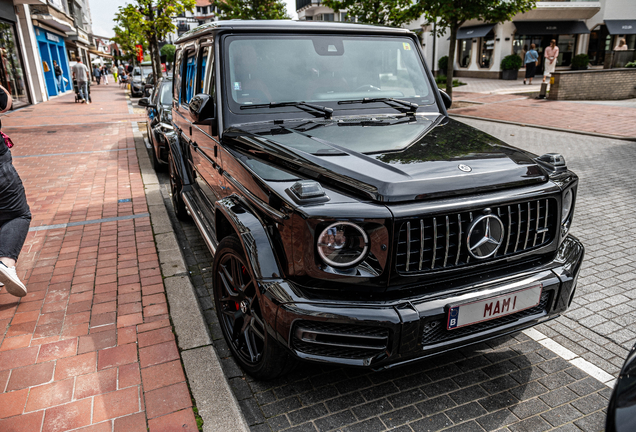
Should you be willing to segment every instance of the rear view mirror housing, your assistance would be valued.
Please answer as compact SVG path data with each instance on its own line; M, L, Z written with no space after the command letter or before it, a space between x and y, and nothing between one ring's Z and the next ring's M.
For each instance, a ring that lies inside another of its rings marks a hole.
M212 134L216 136L215 108L213 99L210 95L203 93L199 93L192 98L189 103L190 118L194 124L204 124L211 125L212 129Z
M450 109L452 105L452 101L451 97L445 92L446 91L440 90L440 93L442 101L443 101L446 108L446 109Z

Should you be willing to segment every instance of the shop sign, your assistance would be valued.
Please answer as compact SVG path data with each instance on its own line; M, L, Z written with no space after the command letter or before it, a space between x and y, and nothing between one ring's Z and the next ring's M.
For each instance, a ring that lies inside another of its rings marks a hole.
M77 39L80 41L90 45L90 41L88 36L86 33L79 29L77 29Z
M143 60L143 46L141 45L136 45L137 55L137 57L136 57L139 62L142 62Z
M46 36L46 39L57 43L60 43L60 39L59 36L56 35L48 32L45 32Z

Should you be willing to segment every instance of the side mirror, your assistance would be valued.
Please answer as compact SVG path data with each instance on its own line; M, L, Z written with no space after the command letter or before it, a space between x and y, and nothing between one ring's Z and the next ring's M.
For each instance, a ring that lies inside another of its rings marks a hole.
M196 124L211 124L214 117L214 102L212 97L207 94L201 93L194 96L189 103L189 108L191 120Z
M149 99L146 97L144 97L139 99L138 104L140 106L148 107L150 104Z
M452 105L452 101L451 97L445 92L446 91L440 90L440 94L446 108L446 109L450 109Z

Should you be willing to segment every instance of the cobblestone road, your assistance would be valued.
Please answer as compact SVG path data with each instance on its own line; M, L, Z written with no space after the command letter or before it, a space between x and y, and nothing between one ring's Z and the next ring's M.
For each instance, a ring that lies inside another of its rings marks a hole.
M268 382L255 382L234 363L219 328L211 296L211 256L192 222L177 222L169 203L165 174L160 176L164 185L163 193L196 288L226 373L247 420L254 431L312 431L335 430L368 432L389 430L410 431L447 430L458 431L505 430L513 431L573 430L602 431L610 389L523 334L503 338L407 367L380 373L375 373L303 363L285 379ZM595 365L615 376L636 336L632 324L636 317L636 296L633 258L630 252L634 247L634 177L632 170L636 149L633 143L473 120L463 120L510 143L540 154L548 151L564 153L569 165L581 178L573 232L587 245L587 253L575 300L566 315L538 327L540 331Z

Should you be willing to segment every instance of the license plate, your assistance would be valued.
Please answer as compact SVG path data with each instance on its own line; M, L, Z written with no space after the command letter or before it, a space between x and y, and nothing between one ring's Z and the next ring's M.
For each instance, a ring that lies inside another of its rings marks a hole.
M450 308L448 316L447 329L450 330L486 321L515 313L536 306L540 301L542 290L542 284L498 296L452 306Z

